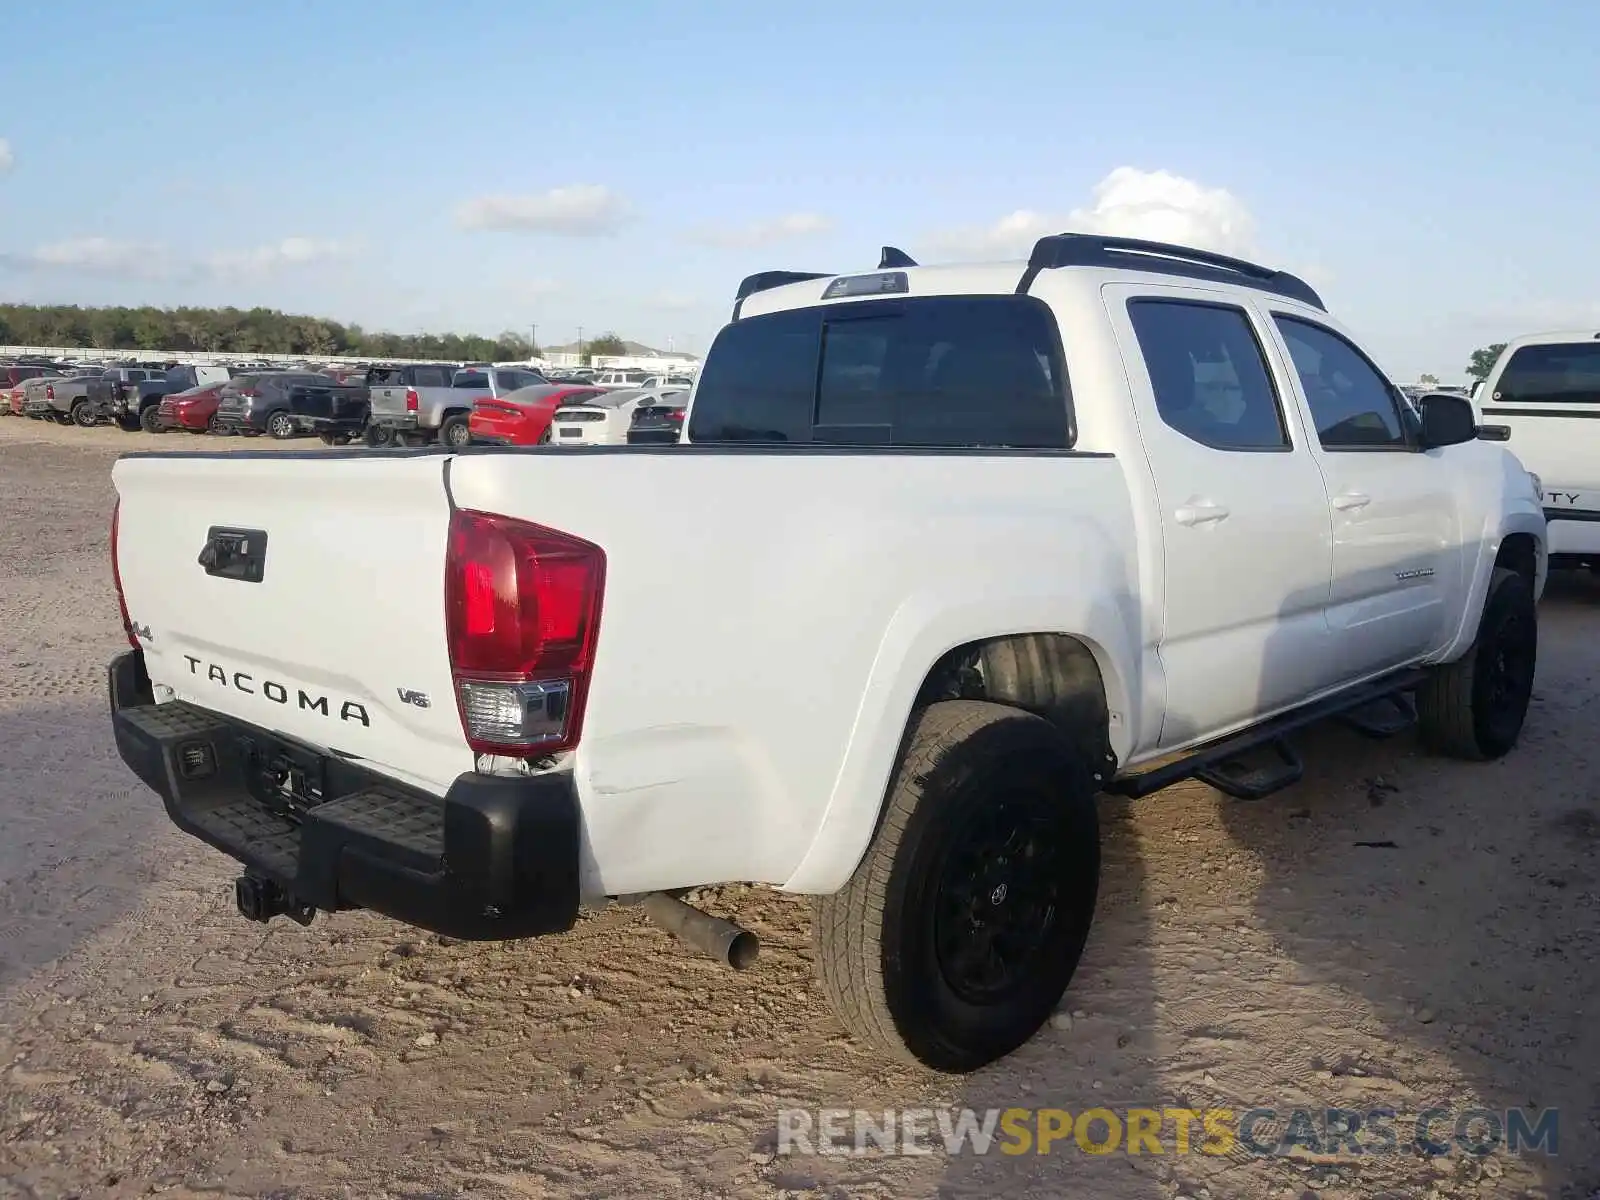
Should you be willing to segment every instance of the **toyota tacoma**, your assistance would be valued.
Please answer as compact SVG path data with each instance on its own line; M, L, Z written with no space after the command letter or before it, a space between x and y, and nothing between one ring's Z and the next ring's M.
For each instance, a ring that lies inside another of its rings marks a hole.
M1530 701L1547 558L1545 517L1528 471L1462 397L1429 397L1415 410L1313 289L1295 275L1190 247L1069 233L1039 240L1027 262L924 267L890 247L872 272L768 272L748 278L695 383L681 440L667 445L128 455L116 462L112 565L130 646L108 669L118 751L179 827L240 862L238 908L257 919L361 908L461 939L511 939L569 931L584 907L633 902L692 944L742 967L757 950L748 931L683 903L698 886L750 882L813 897L816 971L842 1023L865 1043L944 1072L970 1071L1019 1047L1061 1002L1089 934L1101 874L1097 795L1143 796L1192 777L1243 803L1295 784L1304 771L1292 738L1306 723L1338 716L1376 737L1416 726L1425 747L1459 759L1496 760L1516 745Z

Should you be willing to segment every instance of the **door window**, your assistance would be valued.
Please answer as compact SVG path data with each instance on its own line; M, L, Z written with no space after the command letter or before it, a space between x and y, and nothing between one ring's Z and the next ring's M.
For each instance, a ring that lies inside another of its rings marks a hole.
M1159 413L1164 423L1190 439L1214 449L1232 451L1281 450L1291 448L1280 405L1261 347L1244 310L1224 305L1140 298L1129 302L1129 313L1149 375Z
M1328 450L1389 450L1410 448L1396 390L1359 351L1345 339L1325 327L1297 318L1279 315L1274 318L1288 348L1312 414L1321 445Z

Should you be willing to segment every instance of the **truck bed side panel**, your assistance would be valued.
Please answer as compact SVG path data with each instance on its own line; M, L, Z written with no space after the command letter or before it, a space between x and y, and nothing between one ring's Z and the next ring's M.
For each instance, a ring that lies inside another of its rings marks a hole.
M705 453L679 448L656 453L561 450L464 454L452 462L449 487L456 505L520 517L589 539L606 550L607 572L596 662L576 771L584 814L588 890L615 894L732 878L784 884L804 859L831 806L875 812L916 687L941 653L976 637L1044 629L1073 632L1095 621L1121 663L1138 654L1131 509L1116 459L1055 455Z

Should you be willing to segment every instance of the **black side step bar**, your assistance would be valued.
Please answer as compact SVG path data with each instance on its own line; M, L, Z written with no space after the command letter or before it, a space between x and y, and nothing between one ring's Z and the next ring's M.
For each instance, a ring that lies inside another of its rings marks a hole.
M1328 718L1349 714L1381 700L1395 699L1396 708L1409 715L1415 711L1399 697L1419 686L1427 676L1423 670L1406 669L1290 711L1231 736L1199 748L1174 762L1112 780L1103 790L1133 799L1142 797L1191 778L1199 778L1234 798L1254 800L1300 780L1304 767L1285 740L1287 734ZM1270 747L1277 753L1280 762L1251 766L1245 755ZM1367 718L1358 727L1371 736L1387 736L1374 732L1390 724ZM1389 732L1397 732L1405 725L1397 725Z
M1418 723L1418 714L1414 700L1409 694L1401 692L1388 695L1370 704L1342 713L1339 719L1369 738L1381 739L1390 737Z

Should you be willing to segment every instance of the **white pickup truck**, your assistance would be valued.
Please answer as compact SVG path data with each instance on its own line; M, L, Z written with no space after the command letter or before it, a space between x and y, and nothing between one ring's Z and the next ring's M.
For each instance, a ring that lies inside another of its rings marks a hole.
M116 745L179 826L243 863L237 902L254 919L363 907L458 938L516 938L571 929L582 906L633 901L688 941L740 967L756 949L748 932L683 905L684 889L743 880L815 897L816 969L844 1024L873 1045L941 1071L969 1071L1020 1046L1060 1003L1088 935L1100 878L1096 794L1145 795L1188 776L1252 800L1300 778L1288 734L1335 714L1378 737L1415 724L1432 750L1473 760L1504 756L1519 738L1533 683L1547 525L1529 473L1459 396L1411 407L1307 285L1292 275L1186 248L1079 234L1043 238L1027 263L921 268L897 251L866 274L767 273L748 279L696 382L683 442L667 446L125 455L114 468L113 564L130 647L109 669Z
M1600 570L1600 331L1568 331L1523 336L1506 345L1473 398L1483 416L1508 428L1515 453L1542 483L1542 497L1549 528L1549 555L1553 567L1582 566Z

